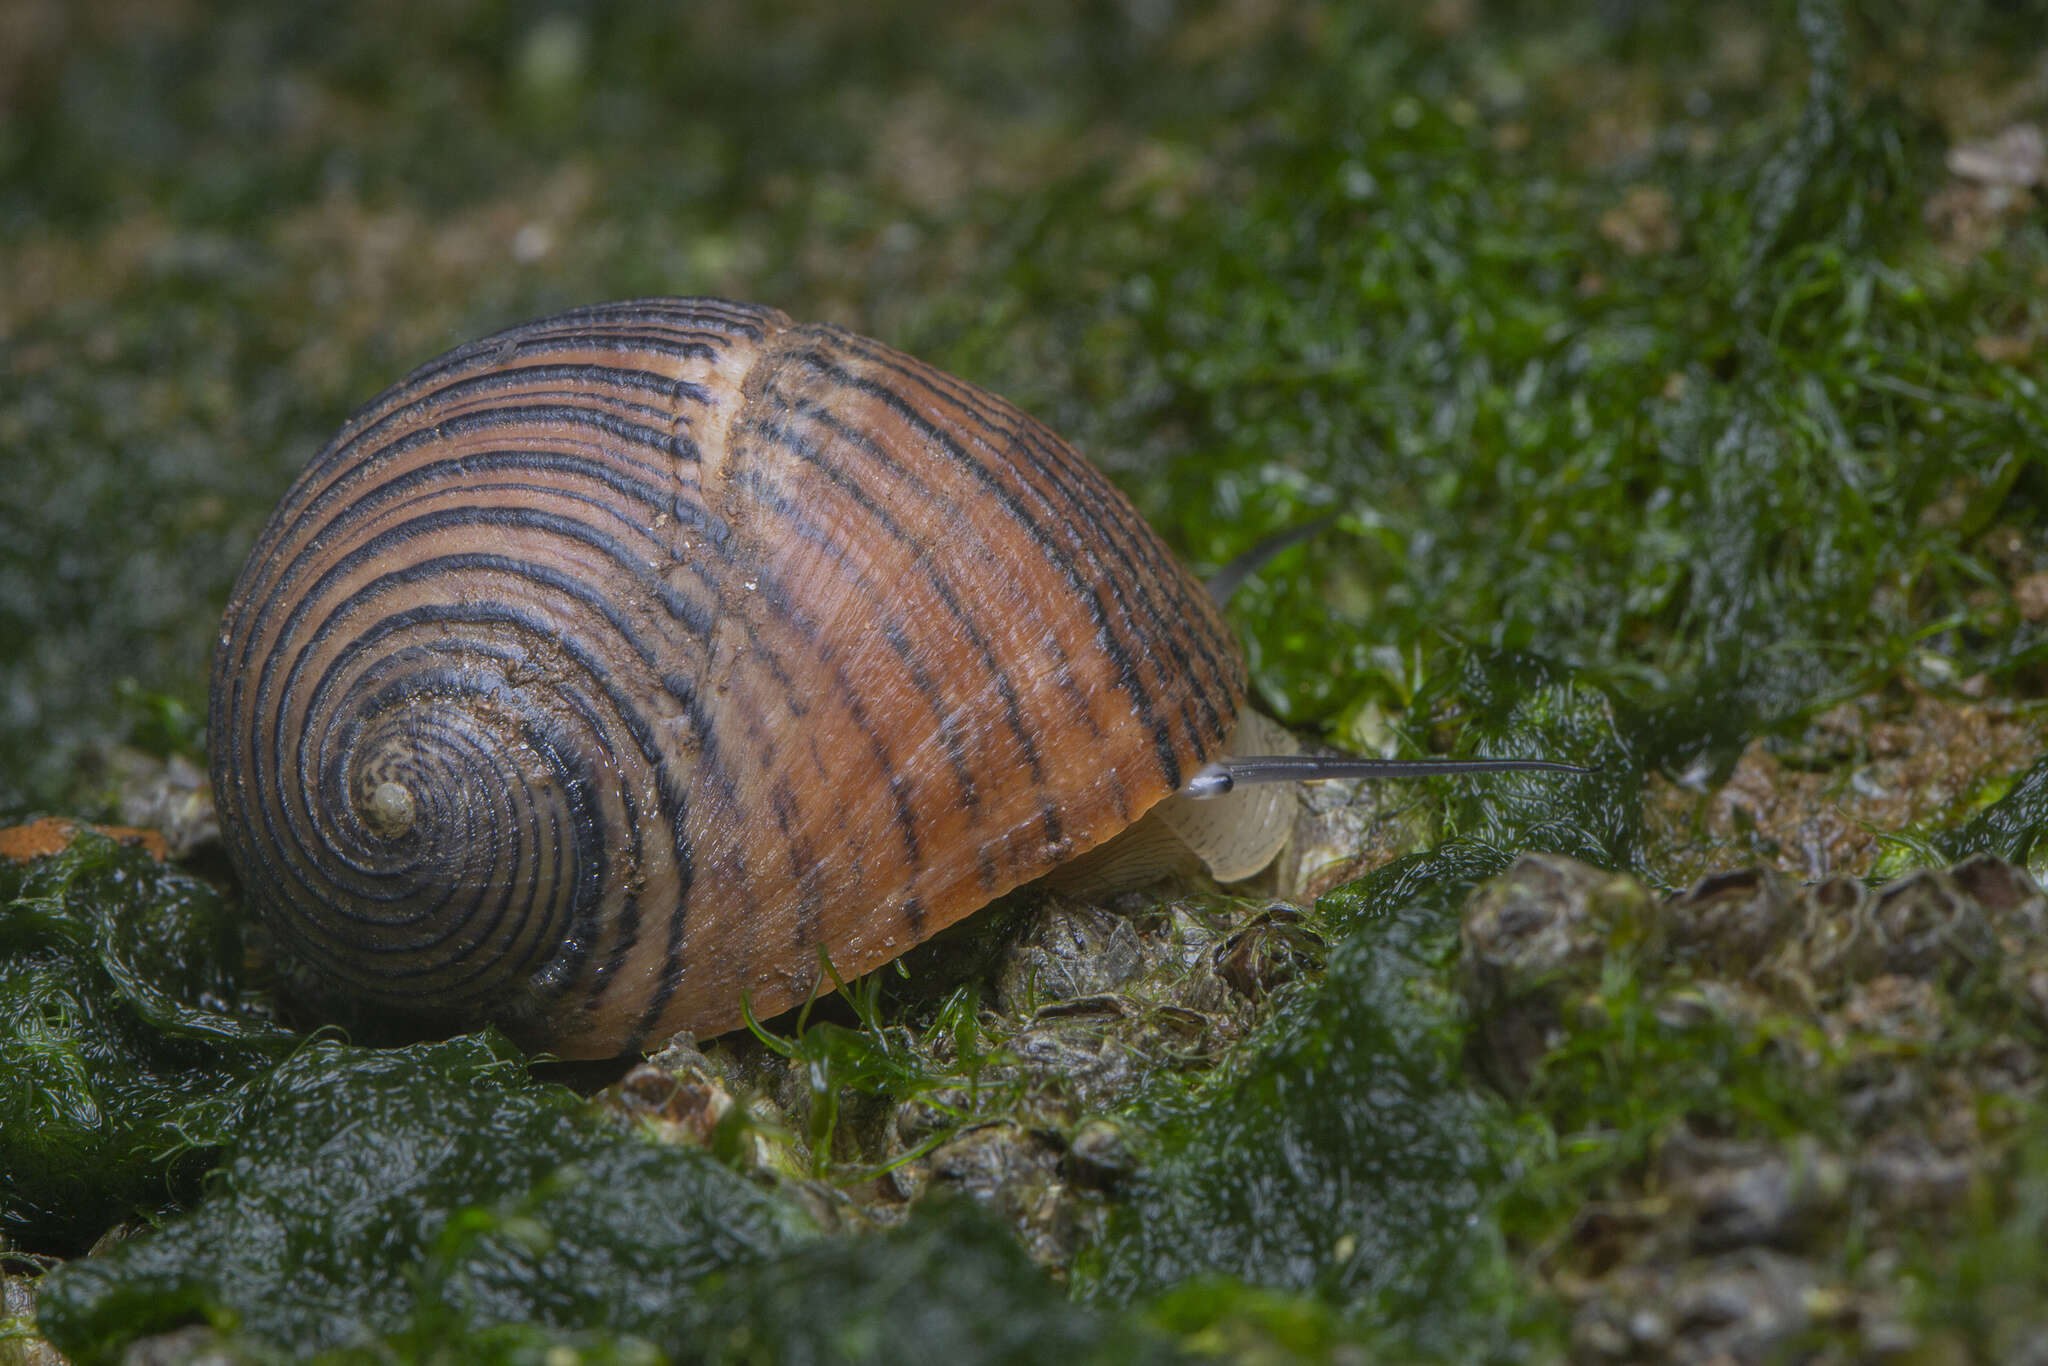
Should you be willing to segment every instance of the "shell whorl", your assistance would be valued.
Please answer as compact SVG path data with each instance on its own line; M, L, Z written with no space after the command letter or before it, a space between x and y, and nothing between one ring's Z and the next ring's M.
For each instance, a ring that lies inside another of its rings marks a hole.
M210 729L221 824L250 898L300 959L370 997L446 1015L497 1019L568 1057L613 1054L663 1030L715 1032L795 1004L818 988L818 945L844 977L868 971L1001 893L1116 834L1226 746L1243 692L1243 662L1212 606L1119 493L1056 436L1005 402L876 342L749 305L681 298L583 308L498 334L434 360L364 408L301 474L260 539L231 599L215 663Z

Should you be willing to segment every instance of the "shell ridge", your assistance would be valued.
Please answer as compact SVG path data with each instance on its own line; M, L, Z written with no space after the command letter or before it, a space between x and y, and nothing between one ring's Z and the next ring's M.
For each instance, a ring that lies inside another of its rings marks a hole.
M917 549L913 562L982 659L990 677L995 680L1004 702L1005 723L1018 744L1035 783L1044 782L1042 755L1025 721L1013 678L944 575L932 566L929 546ZM914 539L881 502L870 495L859 483L828 462L813 461L821 473L879 524L890 538L908 547ZM887 458L873 439L835 418L808 399L795 404L794 412L818 423L839 440L878 462ZM939 491L929 489L929 496L943 498ZM906 477L922 486L913 471ZM898 584L892 583L883 594L893 592ZM1067 664L1062 650L1061 666Z
M299 509L275 539L277 545L299 544L299 552L281 569L272 565L265 592L273 594L284 591L306 559L323 551L320 539L306 533L315 525L347 524L363 514L366 503L373 508L394 485L408 490L426 466L414 465L377 484L344 506L335 506L348 490L370 480L387 467L401 464L416 448L443 443L452 434L485 429L486 424L474 417L469 423L439 424L359 456L340 477L313 493L304 476L287 496L285 507L299 501ZM550 456L558 460L568 458L563 452L470 452L432 463L431 467L458 474L472 461L529 453L537 462ZM642 485L619 473L601 480L624 494L650 485ZM593 463L622 463L612 448L598 447L607 460ZM649 505L667 510L672 505L649 498ZM259 544L258 551L274 556L275 547Z
M1140 724L1151 734L1163 777L1170 789L1180 786L1180 766L1171 738L1148 697L1129 651L1113 630L1099 588L1087 582L1064 557L1065 549L1044 525L1029 514L1021 499L908 401L877 380L852 373L839 364L821 358L821 370L839 384L878 401L932 446L943 451L1000 503L1010 519L1036 543L1043 560L1068 581L1076 599L1086 605L1100 645L1110 659L1118 687L1130 699Z
M968 765L962 733L952 705L918 657L912 642L893 616L884 616L875 628L901 660L920 696L924 698L939 729L963 801L974 811L981 806L976 782ZM872 589L872 582L851 561L842 545L821 528L801 518L798 505L757 470L748 470L740 480L761 504L783 517L785 526L853 572L854 584ZM889 591L870 591L864 596L879 609L890 599ZM800 449L784 445L784 451L809 459ZM817 633L821 639L829 632L826 625L820 622Z
M966 472L1005 508L1011 519L1037 544L1041 558L1065 579L1076 600L1085 600L1096 629L1096 641L1113 660L1122 652L1122 644L1110 633L1100 594L1082 597L1085 583L1063 556L1063 547L1022 508L1022 504L980 464L943 435L884 384L857 378L822 352L809 352L804 361L833 383L861 391L890 406L905 423L948 454L954 466ZM1150 706L1126 660L1118 668L1118 687L1136 700L1142 722ZM1079 686L1068 673L1062 682L1073 682L1068 694L1094 730L1094 720ZM1157 719L1148 719L1146 726L1157 730ZM832 329L831 336L843 336Z

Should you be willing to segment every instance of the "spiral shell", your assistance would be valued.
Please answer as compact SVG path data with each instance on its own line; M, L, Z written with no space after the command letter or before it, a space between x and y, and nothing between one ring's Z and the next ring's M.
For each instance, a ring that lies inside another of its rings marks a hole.
M1111 837L1169 794L1232 737L1245 682L1239 648L1210 603L1123 497L1057 436L1006 402L874 341L751 305L670 298L577 309L457 348L369 403L302 472L258 541L229 603L216 657L210 717L216 802L246 894L296 958L368 998L454 1019L491 1019L565 1056L610 1056L677 1028L712 1034L805 1000L820 987L819 946L845 978L869 971L1000 894Z

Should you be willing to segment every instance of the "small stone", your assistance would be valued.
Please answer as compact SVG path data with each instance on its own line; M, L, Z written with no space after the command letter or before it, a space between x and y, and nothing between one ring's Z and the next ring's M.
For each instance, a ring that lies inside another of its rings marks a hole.
M1681 232L1672 197L1668 191L1656 185L1635 185L1625 191L1622 202L1601 215L1598 225L1599 234L1627 255L1636 257L1665 254L1675 249L1681 241Z
M1668 901L1665 907L1672 946L1688 957L1724 970L1742 971L1763 960L1797 932L1803 921L1796 887L1773 869L1760 867L1705 878L1688 891Z
M1325 942L1304 924L1301 911L1284 903L1276 903L1216 947L1213 963L1220 977L1241 995L1257 1002L1279 987L1320 969L1325 955Z
M1084 1121L1070 1137L1065 1166L1068 1176L1078 1184L1099 1190L1110 1191L1124 1183L1138 1169L1138 1159L1122 1127L1111 1120L1097 1117Z
M1984 334L1973 339L1972 348L1981 359L1994 364L2016 365L2027 361L2033 353L2034 339L2028 334Z
M1966 1196L1976 1172L1970 1161L1943 1153L1924 1134L1902 1128L1881 1136L1865 1146L1855 1161L1855 1176L1859 1188L1867 1192L1877 1206L1894 1214L1933 1214L1955 1209Z
M1884 964L1889 971L1940 980L1955 986L1980 969L1996 966L2001 947L1983 906L1964 893L1946 871L1922 870L1893 883L1878 894L1872 919L1884 945Z
M1552 1045L1566 999L1585 996L1596 984L1609 949L1655 937L1658 933L1649 892L1632 877L1610 873L1559 855L1527 854L1476 894L1461 920L1460 993L1481 1022L1475 1060L1489 1081L1511 1096L1525 1088L1537 1059Z
M1013 1014L1025 1013L1046 1002L1077 999L1109 992L1147 969L1146 955L1139 935L1129 918L1098 906L1053 899L1033 919L1024 937L1009 950L997 974L997 996L1002 1009Z
M676 1071L648 1062L635 1067L617 1083L614 1092L621 1108L655 1128L668 1141L707 1146L718 1125L736 1105L729 1093L701 1067L691 1066Z
M161 830L171 856L182 860L220 837L208 773L176 753L162 759L120 746L108 755L109 766L116 780L118 813L124 826Z
M1715 1253L1753 1246L1797 1247L1819 1224L1825 1214L1839 1206L1849 1184L1846 1164L1809 1139L1800 1139L1782 1148L1768 1143L1702 1139L1682 1129L1659 1150L1659 1176L1672 1198L1690 1214L1689 1242L1697 1252Z
M2028 187L2048 182L2048 139L2038 125L2017 122L1989 138L1951 146L1945 157L1947 169L1958 178L1983 184L2017 187Z
M2035 573L2024 576L2015 582L2012 590L2015 604L2021 615L2030 622L2037 623L2048 622L2048 573Z

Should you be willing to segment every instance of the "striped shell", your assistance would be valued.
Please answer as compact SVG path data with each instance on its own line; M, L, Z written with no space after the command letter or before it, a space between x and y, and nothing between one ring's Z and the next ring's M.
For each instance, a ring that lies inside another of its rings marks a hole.
M365 407L304 470L262 534L231 597L216 655L210 717L216 802L247 895L297 959L355 993L447 1019L490 1019L567 1057L612 1055L679 1028L712 1034L804 1001L820 987L819 946L844 978L869 971L1004 892L1115 836L1226 747L1243 694L1242 656L1208 600L1119 493L1057 436L1004 401L876 342L744 303L676 298L583 308L500 333L434 360Z

